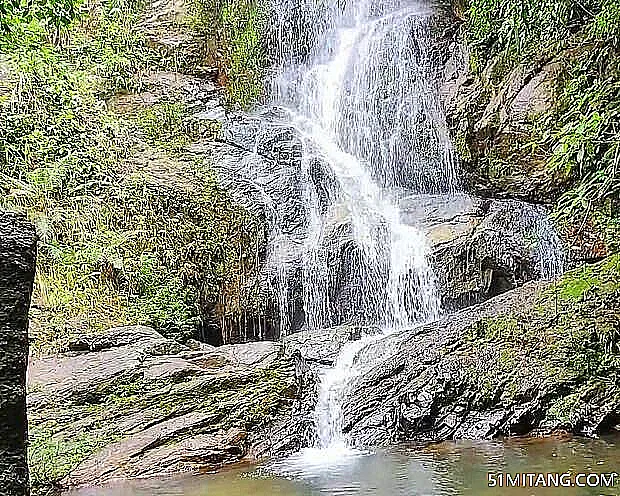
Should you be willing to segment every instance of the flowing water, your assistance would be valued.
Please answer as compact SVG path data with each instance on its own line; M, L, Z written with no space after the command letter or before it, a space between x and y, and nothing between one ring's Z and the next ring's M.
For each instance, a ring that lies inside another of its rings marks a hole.
M599 440L540 438L500 441L456 442L420 447L402 447L387 451L379 451L371 455L340 459L329 464L311 465L304 463L283 466L240 467L217 474L126 482L99 488L85 488L69 492L65 496L291 496L329 495L348 496L363 494L370 496L476 496L505 494L519 496L540 496L561 494L567 496L620 495L620 486L591 488L579 487L489 488L487 472L526 473L603 473L618 472L620 465L620 441L617 437Z
M294 6L289 0L277 0L273 3L278 60L272 85L273 103L289 110L291 122L303 138L303 169L302 186L310 220L302 253L303 305L307 328L323 328L346 321L364 324L378 324L387 329L401 328L436 317L439 311L433 276L426 259L425 239L420 231L401 222L394 196L398 189L424 193L448 192L457 189L455 160L437 96L435 68L431 55L429 30L430 8L414 1L341 0L303 1ZM347 274L346 314L330 289L334 269L327 257L331 219L338 213L347 220L339 226L350 230L351 243L346 246ZM311 172L318 162L328 169L329 181L317 181ZM298 54L300 45L304 47L303 55ZM299 26L298 32L293 25L294 18Z
M437 318L440 309L433 273L428 263L425 236L420 230L402 222L396 199L399 190L414 193L449 193L457 190L455 160L438 98L436 68L432 58L430 29L431 7L415 1L340 0L302 1L295 8L289 0L275 1L278 64L274 71L272 90L274 103L288 110L290 121L303 139L303 189L310 220L302 252L302 271L303 305L307 328L323 328L346 321L367 325L377 324L387 333ZM334 367L323 375L316 413L318 448L341 455L346 448L339 401L348 381L362 371L355 362L356 353L370 338L346 346ZM335 211L345 218L351 241L346 247L347 276L346 315L330 288L334 269L328 257L329 230ZM326 167L331 181L317 182L311 172L318 162ZM308 458L327 456L323 451L307 450ZM299 19L299 32L291 28L292 15ZM305 54L297 52L300 45L305 46Z

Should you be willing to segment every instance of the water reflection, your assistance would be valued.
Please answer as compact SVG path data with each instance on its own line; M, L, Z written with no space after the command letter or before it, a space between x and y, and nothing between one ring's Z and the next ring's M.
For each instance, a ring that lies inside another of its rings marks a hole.
M72 496L256 496L279 495L291 496L312 495L403 495L429 496L510 494L519 495L574 495L620 495L620 488L489 488L487 480L487 472L572 472L610 473L620 471L620 437L591 440L556 438L513 439L505 441L471 441L451 442L425 446L404 446L396 449L371 453L349 452L330 457L317 451L313 453L303 452L289 459L272 461L258 467L238 468L221 473L178 478L136 481L97 488L87 488L66 493Z

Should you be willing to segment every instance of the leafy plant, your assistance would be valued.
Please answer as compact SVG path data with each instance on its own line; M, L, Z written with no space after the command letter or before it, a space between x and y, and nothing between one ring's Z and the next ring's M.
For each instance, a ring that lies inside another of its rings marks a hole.
M471 0L466 14L467 32L472 49L471 65L475 73L490 75L490 85L498 85L512 69L522 64L531 69L553 60L562 62L563 72L557 81L557 99L555 108L540 117L533 127L531 148L545 154L544 165L557 177L567 178L569 186L558 201L556 217L564 224L594 224L603 234L611 251L617 250L620 219L620 178L619 174L620 144L620 6L616 0L587 0L579 3L568 0ZM532 161L535 157L530 154L521 154Z
M240 108L248 108L259 100L263 92L263 82L267 63L266 54L266 26L267 14L265 2L261 0L192 0L190 8L192 25L194 29L216 40L219 53L214 58L218 59L222 72L222 78L228 92L230 105Z
M115 325L147 324L178 340L199 336L206 321L214 317L221 293L230 291L229 275L251 270L255 259L243 256L246 245L253 248L261 227L247 213L232 203L205 164L180 157L185 146L198 136L190 125L184 104L166 100L132 115L117 114L109 103L108 97L141 89L140 73L164 64L135 25L141 14L141 4L123 0L105 0L82 11L80 18L71 24L61 45L50 42L47 31L38 34L37 43L7 49L0 64L0 207L26 212L36 225L40 238L32 329L35 352L50 352L64 347L73 334L101 330ZM246 310L255 303L252 298L238 297Z

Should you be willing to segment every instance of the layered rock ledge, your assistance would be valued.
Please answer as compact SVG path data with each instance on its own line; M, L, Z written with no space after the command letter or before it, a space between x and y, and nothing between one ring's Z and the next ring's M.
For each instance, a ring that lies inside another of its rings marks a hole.
M471 439L563 431L592 436L620 428L620 313L620 256L614 256L594 266L587 266L568 273L556 283L532 283L446 317L442 320L370 344L356 357L360 373L350 384L343 402L345 431L357 445L379 445L411 440Z
M266 342L225 346L217 348L195 342L189 347L163 337L151 328L135 326L112 329L101 335L80 337L70 344L73 351L62 356L35 360L30 366L28 403L31 432L31 464L35 486L60 487L101 484L111 480L151 476L216 468L239 461L249 454L252 435L279 418L290 423L298 390L294 364L282 354L280 343ZM257 457L270 449L269 437L264 437L261 449L254 452ZM287 439L289 444L300 444L297 440Z

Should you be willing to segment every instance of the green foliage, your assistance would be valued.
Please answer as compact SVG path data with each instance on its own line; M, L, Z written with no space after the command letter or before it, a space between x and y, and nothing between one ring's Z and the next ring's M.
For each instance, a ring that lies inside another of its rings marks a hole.
M200 134L190 124L185 118L186 114L185 105L181 102L172 102L164 101L143 109L138 116L138 123L152 144L162 148L174 154L180 154L191 141L199 138Z
M233 205L204 165L177 158L195 134L182 103L163 102L143 110L137 118L119 116L110 109L104 98L110 95L140 89L140 73L159 63L141 31L135 29L141 4L124 0L106 0L83 12L79 23L72 24L62 45L54 46L42 33L37 44L8 50L0 62L0 207L26 212L37 228L40 240L32 329L35 350L41 352L62 348L72 333L99 330L118 325L139 323L150 325L171 336L183 339L199 333L207 314L211 314L223 290L230 291L230 274L250 270L253 261L240 258L248 242L253 248L259 227L245 212Z
M42 43L45 38L56 42L61 34L72 22L77 16L82 0L0 0L0 49L17 48L28 48Z
M228 67L228 81L227 85L231 100L241 107L246 108L258 100L263 91L263 68L265 63L261 35L264 28L264 14L255 0L242 0L234 3L228 3L222 11L222 25L224 32L228 33L226 45L228 49L225 56Z
M136 28L140 21L145 4L145 0L106 0L100 3L96 3L82 16L81 25L71 31L71 42L64 47L65 55L77 69L87 72L90 77L96 77L98 96L107 97L123 92L140 91L142 86L140 76L150 68L165 68L165 64L156 48L149 41L142 30Z
M220 53L217 57L222 65L224 79L231 105L240 108L248 108L259 100L263 92L264 71L266 64L265 43L266 19L267 14L265 4L260 0L192 0L190 11L193 28L215 39Z
M556 45L566 39L592 17L592 12L598 11L603 0L588 0L581 2L570 0L471 0L467 15L468 33L475 55L475 64L480 70L484 69L484 61L497 57L503 70L498 73L499 78L517 64L527 60L540 60L552 52Z
M614 255L598 264L577 269L566 274L556 283L538 296L537 303L533 308L515 309L511 314L478 320L467 331L471 345L487 360L469 366L468 372L475 383L482 385L478 400L483 407L493 404L501 394L501 399L511 401L518 396L530 394L533 376L545 379L545 390L549 400L547 419L570 428L579 428L583 405L613 405L620 401L620 317L617 312L620 302L620 255Z
M620 4L615 0L587 0L579 3L569 0L471 0L467 14L467 33L472 49L472 68L480 74L486 69L492 85L496 85L520 63L534 69L555 58L563 64L564 72L557 82L557 103L554 109L541 117L533 133L534 149L549 151L546 167L555 174L569 179L572 186L560 199L557 206L557 217L564 224L592 221L605 237L612 252L620 249L617 239L620 232L620 131L618 124L620 116Z
M615 234L619 234L617 224L620 220L619 208L620 188L620 129L618 125L620 118L620 56L608 46L594 51L587 50L574 60L568 70L567 79L558 110L551 116L556 122L556 130L550 137L554 149L548 167L566 172L576 180L576 186L561 198L558 205L560 219L566 220L575 217L582 218L585 213L596 212L600 225L612 228L616 223ZM614 240L612 231L606 238Z
M102 438L86 432L80 433L68 439L61 435L55 437L50 429L30 429L29 436L28 460L30 469L30 478L35 494L38 488L44 488L53 487L83 460L88 456L97 451L113 440L113 438Z

